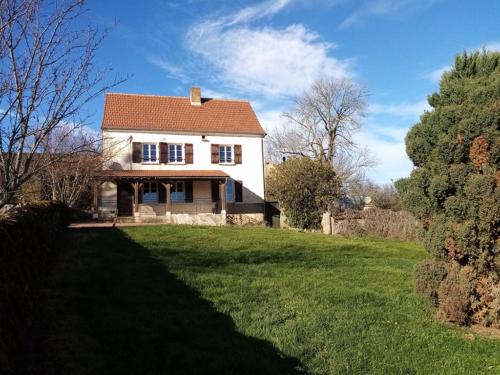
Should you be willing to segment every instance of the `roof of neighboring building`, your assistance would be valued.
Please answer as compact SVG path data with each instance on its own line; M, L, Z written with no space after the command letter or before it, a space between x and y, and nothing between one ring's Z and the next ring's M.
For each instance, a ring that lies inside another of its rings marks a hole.
M204 133L218 133L264 135L265 133L258 120L256 115L248 101L238 100L214 99L202 98L202 105L192 105L189 97L180 97L111 93L106 94L102 127L104 129L149 130Z
M140 177L163 178L161 177L182 178L222 178L229 177L228 174L220 170L103 170L100 174L107 177L120 177L125 178Z

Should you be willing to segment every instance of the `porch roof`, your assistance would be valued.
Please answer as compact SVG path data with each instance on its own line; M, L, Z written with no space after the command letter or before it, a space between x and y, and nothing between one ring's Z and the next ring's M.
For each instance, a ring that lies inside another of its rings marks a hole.
M220 170L103 170L100 174L101 177L119 178L149 178L153 179L158 178L168 178L191 179L195 178L208 179L212 179L229 178L228 174Z

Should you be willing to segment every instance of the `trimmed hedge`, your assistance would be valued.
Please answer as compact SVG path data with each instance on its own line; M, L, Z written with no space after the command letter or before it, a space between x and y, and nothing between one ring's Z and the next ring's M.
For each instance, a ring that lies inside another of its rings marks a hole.
M34 315L38 307L41 288L45 283L57 256L61 251L61 239L69 220L69 211L63 204L43 202L20 207L4 217L0 217L0 366L0 374L10 374L14 373L17 361L22 361L22 353L30 339L30 329L32 325Z

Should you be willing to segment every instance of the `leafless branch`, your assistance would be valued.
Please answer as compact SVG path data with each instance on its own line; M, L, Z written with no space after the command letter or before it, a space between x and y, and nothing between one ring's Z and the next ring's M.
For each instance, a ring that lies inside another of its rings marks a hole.
M117 78L107 81L108 69L99 70L95 66L96 53L107 33L106 29L102 32L90 25L82 29L79 21L85 13L84 0L49 1L37 0L0 0L0 208L11 201L20 187L34 176L63 157L61 152L46 158L47 148L52 134L60 130L72 134L84 128L86 119L82 110L88 102L124 80ZM65 155L91 152L96 141L80 137L81 144L73 144L70 149L65 150Z
M341 179L344 190L348 190L352 185L365 179L365 170L376 164L370 153L364 149L360 149L354 140L354 134L360 127L360 120L365 112L367 91L349 79L324 79L317 82L306 92L295 100L295 106L291 111L283 114L284 122L273 131L269 137L267 155L276 162L284 156L305 156L323 160L332 164Z

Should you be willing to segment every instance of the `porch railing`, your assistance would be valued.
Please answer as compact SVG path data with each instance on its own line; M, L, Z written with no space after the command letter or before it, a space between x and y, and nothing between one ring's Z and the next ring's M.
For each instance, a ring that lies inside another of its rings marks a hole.
M220 214L220 208L221 206L219 201L213 202L209 197L208 199L202 198L196 198L191 202L187 202L171 201L171 210L172 214L194 214L205 213Z
M173 214L199 214L203 213L210 214L221 214L221 205L219 201L214 202L209 198L207 199L195 199L191 202L175 201L171 201L171 208L170 212ZM142 202L139 206L139 212L143 215L147 215L162 216L166 214L166 203L154 203Z

